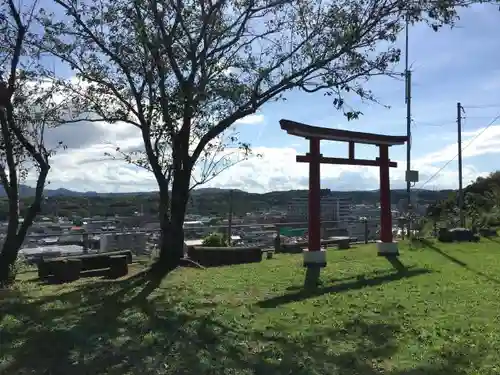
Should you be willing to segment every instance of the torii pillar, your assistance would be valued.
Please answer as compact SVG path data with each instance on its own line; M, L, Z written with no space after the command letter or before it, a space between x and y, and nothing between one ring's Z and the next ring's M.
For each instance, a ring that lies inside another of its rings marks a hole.
M307 252L304 252L304 265L315 264L321 267L326 266L326 254L321 247L321 194L320 171L321 160L322 156L320 152L320 138L309 138L310 148L308 155L309 159L309 181L308 204L308 247Z
M281 128L291 135L298 136L309 140L309 153L297 156L297 162L305 162L309 164L308 228L308 248L304 250L304 266L308 268L308 274L319 276L319 269L326 266L326 250L321 248L321 214L320 167L321 163L332 164L368 166L378 166L380 175L380 197L381 223L380 240L377 244L379 255L388 256L395 256L399 254L397 243L393 242L390 190L389 168L398 165L389 159L389 146L402 145L407 142L408 136L392 136L335 129L316 127L288 120L280 120ZM320 140L348 142L349 146L349 158L339 158L323 157L320 151ZM379 149L379 157L374 160L355 159L355 143L376 145Z
M397 255L398 251L397 244L393 242L392 227L392 217L390 191L390 176L389 169L390 165L389 152L389 145L379 145L379 157L378 159L380 163L379 169L380 183L380 205L381 221L380 240L378 243L379 255L388 254L386 253Z

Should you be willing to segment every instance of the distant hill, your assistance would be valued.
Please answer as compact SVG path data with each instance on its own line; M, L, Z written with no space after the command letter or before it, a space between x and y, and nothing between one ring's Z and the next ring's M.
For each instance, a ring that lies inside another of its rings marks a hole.
M260 196L267 200L278 203L299 197L307 197L307 190L275 191L261 194L257 193L251 193L236 189L210 188L195 189L192 193L193 196L229 194L232 189L234 198L247 196L254 197ZM101 193L93 191L79 192L63 188L56 189L45 189L44 195L48 197L95 197L99 196L103 197L122 196L135 196L156 194L156 192L107 193ZM331 191L332 194L341 198L349 198L359 203L364 202L378 201L379 197L379 190L372 190L368 191ZM417 194L419 200L426 201L433 201L441 198L445 198L453 190L418 190L416 189L412 191ZM20 185L20 197L30 197L35 195L35 189L26 185ZM396 189L391 191L393 201L406 198L406 190L400 189ZM6 197L5 191L0 184L0 197Z
M44 192L45 196L95 196L100 195L100 194L96 192L77 192L62 188L52 190L46 188ZM19 193L21 197L29 197L34 196L35 192L35 188L25 185L20 185L19 189ZM5 189L0 184L0 197L6 197Z
M84 196L88 197L97 196L109 196L132 195L138 195L145 194L143 195L155 194L155 192L143 192L121 193L103 193L92 191L80 192L62 188L56 189L44 189L44 195L48 197L61 196L71 197L72 196ZM215 194L231 190L232 189L209 188L202 188L194 190L194 194ZM30 197L35 195L35 188L25 185L20 185L20 197ZM0 197L7 197L4 188L0 184ZM240 190L233 190L236 191L243 192Z
M269 200L278 204L284 201L288 202L291 199L300 197L304 198L307 197L307 190L274 191L266 193L251 193L236 189L212 188L195 189L192 193L193 196L212 195L220 196L226 194L229 196L229 192L233 190L233 198L254 197L261 196L265 201ZM80 192L62 188L56 189L44 189L44 195L48 197L99 197L127 196L156 195L156 192L140 192L118 193L103 193L92 191ZM361 191L328 191L328 192L340 198L349 198L359 203L365 202L378 201L379 197L379 190ZM432 201L442 198L446 198L452 190L422 190L414 189L413 192L417 194L419 200L426 201ZM35 188L25 185L20 185L20 197L32 197L35 193ZM398 201L406 198L406 190L400 189L396 189L391 191L393 201ZM0 197L6 197L5 191L0 184Z
M48 199L42 204L42 215L49 215L56 214L68 217L75 216L84 217L98 215L102 216L129 215L142 212L147 216L157 217L159 202L157 192L117 193L77 192L66 189L46 189L44 194ZM275 191L261 194L247 192L240 190L233 190L233 211L236 216L244 215L248 212L265 211L272 209L286 209L290 201L296 198L307 198L308 190ZM210 188L202 188L193 191L187 209L189 213L211 216L226 216L229 210L230 189ZM379 191L373 190L371 191L335 191L330 193L340 198L350 199L354 204L375 204L379 202ZM416 191L417 201L425 204L448 198L452 190L431 191L427 190ZM27 203L31 200L34 194L34 188L23 185L20 188L21 198L24 203L21 207L27 207ZM7 203L4 190L0 188L0 220L4 220L7 216ZM395 189L391 193L391 201L395 204L406 198L406 190Z

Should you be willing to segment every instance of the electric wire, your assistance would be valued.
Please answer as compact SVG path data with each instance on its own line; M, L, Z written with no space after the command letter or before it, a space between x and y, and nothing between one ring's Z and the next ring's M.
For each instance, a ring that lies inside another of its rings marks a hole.
M441 127L453 124L453 121L445 122L431 122L419 121L413 120L413 124L416 126L423 126L428 127L426 126L435 127Z
M499 119L500 119L500 114L488 123L488 125L472 138L462 149L463 152L466 149L476 140L487 130ZM436 177L453 161L458 157L458 152L454 157L447 162L436 172L427 180L421 185L417 189L421 189Z
M496 108L500 108L500 104L486 104L484 105L471 105L463 106L463 108L468 109L479 109Z

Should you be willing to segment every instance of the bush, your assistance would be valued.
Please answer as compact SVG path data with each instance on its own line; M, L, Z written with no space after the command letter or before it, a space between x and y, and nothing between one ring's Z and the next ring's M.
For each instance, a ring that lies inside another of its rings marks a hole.
M211 234L204 238L202 244L203 247L227 247L227 244L225 240L223 235L219 233L211 233Z

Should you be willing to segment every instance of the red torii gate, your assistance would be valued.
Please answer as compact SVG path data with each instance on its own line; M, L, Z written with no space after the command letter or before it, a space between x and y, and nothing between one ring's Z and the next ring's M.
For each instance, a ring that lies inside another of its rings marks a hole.
M389 160L389 146L402 145L408 141L408 136L392 136L335 129L312 126L288 120L282 119L280 122L281 128L291 135L302 137L309 140L311 150L305 155L298 155L295 161L309 163L308 227L308 249L304 251L304 266L309 267L324 267L326 263L326 252L321 248L320 221L321 204L320 189L320 163L333 164L367 166L378 166L380 171L380 195L381 221L380 240L377 244L379 255L399 255L397 243L393 242L390 191L389 167L397 167L397 163ZM320 151L320 140L348 142L349 146L349 158L343 158L323 157ZM374 160L360 159L355 158L355 143L366 144L372 144L379 147L379 157Z

